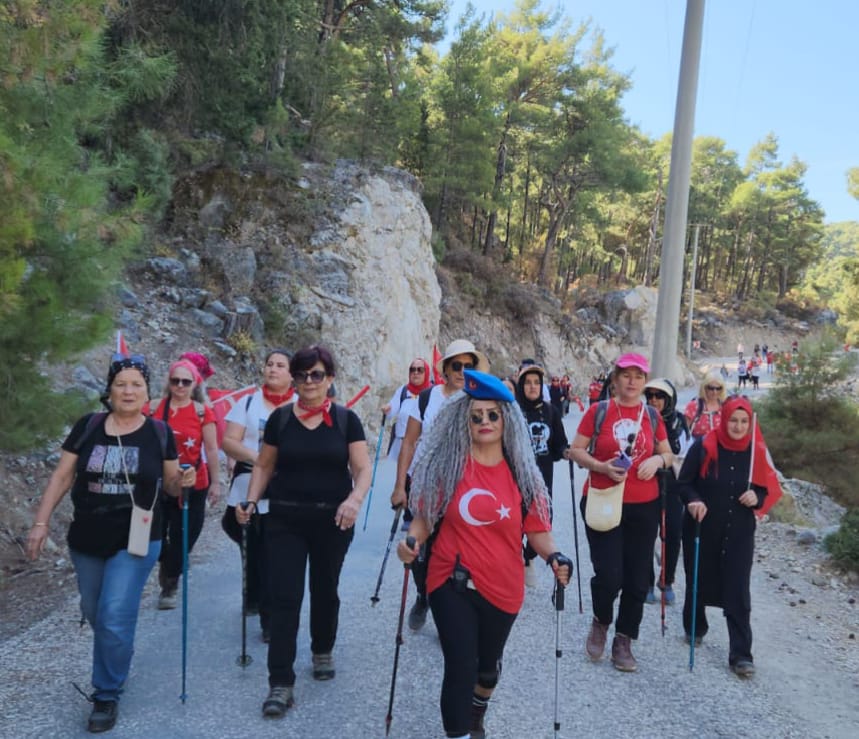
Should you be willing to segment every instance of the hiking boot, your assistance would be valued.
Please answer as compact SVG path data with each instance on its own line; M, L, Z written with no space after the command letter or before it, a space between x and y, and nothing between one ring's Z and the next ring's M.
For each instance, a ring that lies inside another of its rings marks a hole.
M269 718L282 718L290 707L294 705L293 686L272 686L268 696L262 706L262 712L264 717Z
M529 560L525 565L525 585L529 588L536 589L538 582L538 577L534 563L534 560Z
M701 646L703 639L703 635L696 635L695 640L695 647ZM684 638L685 644L690 644L691 640L691 637L689 633L686 633Z
M676 600L676 596L671 585L666 585L663 591L665 601L666 605L670 605L674 604Z
M625 672L633 672L637 671L637 663L631 651L631 638L622 634L616 634L613 641L611 659L614 666L617 670Z
M118 705L116 701L102 701L94 698L93 703L93 708L89 717L87 726L87 730L92 733L99 733L107 731L113 728L116 722L118 711Z
M752 677L755 673L755 668L753 662L746 660L740 660L731 666L731 670L738 676L742 678Z
M607 637L608 625L603 625L594 617L592 623L591 628L586 641L586 652L592 661L598 661L602 658L606 643Z
M655 589L651 587L648 592L644 601L648 604L654 604L658 602L657 595L656 597Z
M313 678L320 681L329 680L335 677L335 670L333 656L331 653L326 653L322 654L312 654L313 672Z
M428 607L427 597L419 595L409 613L408 620L408 626L411 630L416 631L420 630L426 622Z
M158 610L168 610L175 609L177 605L178 578L164 578L164 583L159 597L158 606Z

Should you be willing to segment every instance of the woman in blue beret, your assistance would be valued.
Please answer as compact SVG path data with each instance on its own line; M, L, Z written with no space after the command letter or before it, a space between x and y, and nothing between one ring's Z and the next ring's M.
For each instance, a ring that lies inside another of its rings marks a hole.
M548 562L561 585L567 585L573 564L557 550L551 533L550 504L543 478L535 462L527 425L513 395L497 377L466 369L464 391L455 395L439 412L421 444L413 471L410 505L414 517L408 532L416 540L412 549L402 540L397 553L404 563L413 562L422 544L431 540L426 589L444 655L444 672L440 704L446 737L484 737L483 719L489 700L498 681L502 651L524 598L524 575L520 553L523 533L536 553Z

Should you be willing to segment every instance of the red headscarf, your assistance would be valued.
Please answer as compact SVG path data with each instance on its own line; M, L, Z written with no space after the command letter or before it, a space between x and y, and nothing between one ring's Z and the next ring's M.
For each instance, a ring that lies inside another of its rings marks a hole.
M410 394L416 396L423 390L430 387L432 384L432 380L429 363L424 358L415 358L410 363L410 367L419 361L424 366L423 381L420 385L410 382L407 384L407 388ZM411 373L409 373L409 380L411 380Z
M717 475L718 448L722 448L731 451L739 452L748 449L752 439L753 423L755 442L755 460L752 483L767 486L767 479L764 467L756 462L759 452L767 453L750 401L741 395L727 399L721 406L721 420L720 425L705 436L703 442L705 454L702 466L700 471L701 477L707 477L712 464L713 475ZM732 438L728 432L728 424L731 417L737 410L746 411L750 420L749 429L745 436L739 439Z

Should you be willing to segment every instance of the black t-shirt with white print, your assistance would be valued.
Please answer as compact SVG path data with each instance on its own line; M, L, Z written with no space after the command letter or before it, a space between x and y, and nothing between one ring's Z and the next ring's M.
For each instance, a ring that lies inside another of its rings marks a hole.
M162 485L163 463L160 439L152 421L148 419L139 429L119 437L105 434L103 421L95 428L79 450L74 449L86 429L89 416L83 416L74 426L62 446L64 450L78 455L75 478L71 491L74 512L67 539L70 548L82 553L107 558L127 547L132 507L132 490L136 505L151 509ZM161 506L155 503L150 541L162 539ZM168 428L165 458L169 460L178 459L174 437Z

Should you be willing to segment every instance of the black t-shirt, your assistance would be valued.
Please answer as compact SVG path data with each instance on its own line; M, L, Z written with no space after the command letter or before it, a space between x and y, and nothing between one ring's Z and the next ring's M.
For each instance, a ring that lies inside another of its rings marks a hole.
M338 426L340 413L331 408L332 427L322 424L310 431L294 416L297 409L293 409L282 434L280 428L285 407L280 407L269 416L264 433L264 442L279 449L274 472L266 493L270 501L270 512L275 514L305 510L334 510L352 491L352 478L349 468L349 444L365 440L364 430L358 417L352 410L347 410L345 434Z
M163 474L161 443L153 422L150 418L138 429L128 434L121 435L121 451L117 437L106 435L103 421L95 428L78 451L75 446L85 431L89 416L84 416L75 425L62 446L64 450L78 455L75 479L71 491L74 513L67 540L70 548L83 553L106 558L127 547L132 507L132 489L136 505L150 509L161 487ZM162 538L161 506L156 504L153 511L154 518L150 536L151 542ZM178 459L174 438L168 426L165 457L169 460Z

